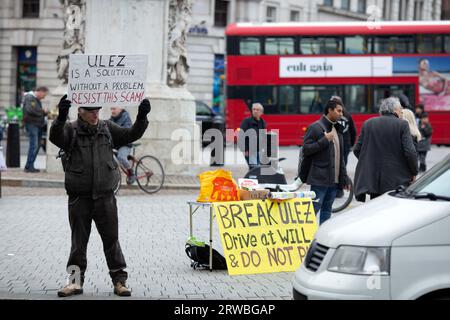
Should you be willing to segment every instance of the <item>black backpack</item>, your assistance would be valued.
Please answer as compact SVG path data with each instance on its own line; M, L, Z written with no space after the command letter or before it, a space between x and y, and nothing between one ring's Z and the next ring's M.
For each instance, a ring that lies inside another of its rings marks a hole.
M190 243L186 243L185 250L188 257L192 260L191 267L195 269L200 268L205 268L209 269L210 246L206 244L203 246L198 246ZM220 253L213 249L212 269L217 270L227 270L226 260Z

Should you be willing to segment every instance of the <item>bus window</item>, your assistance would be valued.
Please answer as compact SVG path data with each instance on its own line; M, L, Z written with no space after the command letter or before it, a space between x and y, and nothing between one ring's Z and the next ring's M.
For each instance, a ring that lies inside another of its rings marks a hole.
M442 36L440 35L426 35L418 34L416 40L417 38L417 52L420 53L441 53L442 49Z
M320 39L321 47L321 53L324 54L329 54L342 53L342 40L339 38L322 38Z
M398 97L401 93L408 97L410 105L415 107L415 102L414 95L415 91L414 89L414 85L374 85L374 91L373 89L374 99L374 103L372 113L378 113L379 107L381 100L392 96Z
M341 95L336 86L300 86L300 112L303 114L307 114L311 113L315 114L319 114L323 113L326 102L334 95Z
M368 41L366 37L360 36L354 36L352 37L345 37L345 53L348 54L364 54L368 53Z
M446 53L450 53L450 36L446 35L448 36L445 36L444 41L444 50Z
M395 53L414 53L414 40L412 36L375 36L374 39L374 53L390 54Z
M239 37L233 36L227 36L226 41L226 49L227 55L238 55L239 53Z
M298 108L296 103L295 102L295 87L293 86L280 86L279 89L279 113L286 114L297 114L298 112Z
M260 39L255 37L246 37L240 39L239 49L241 55L259 55L261 54L261 50Z
M366 92L366 85L345 85L344 88L344 101L345 109L352 114L355 113L366 113L368 108L367 109Z
M319 46L317 41L313 38L309 38L303 37L300 42L300 53L303 54L316 54L320 53L319 50Z
M255 95L253 101L255 103L260 103L263 105L264 109L264 113L268 114L279 113L277 105L278 105L277 92L277 87L273 86L256 86L255 89Z
M265 41L265 54L270 55L285 55L294 54L294 38L284 38L278 37L276 38L266 38Z
M302 37L300 41L300 54L331 54L342 53L342 39L334 37Z

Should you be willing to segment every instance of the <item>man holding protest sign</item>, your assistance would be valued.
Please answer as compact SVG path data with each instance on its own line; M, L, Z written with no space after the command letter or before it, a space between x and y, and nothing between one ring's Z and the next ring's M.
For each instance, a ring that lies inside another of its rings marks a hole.
M87 266L86 253L91 227L92 219L95 222L103 243L106 258L111 278L114 285L114 293L120 296L130 296L131 292L126 283L127 278L126 265L118 239L118 221L116 201L113 191L120 173L114 160L112 149L132 143L142 137L148 125L147 115L151 109L149 99L143 99L140 103L136 121L131 128L123 128L108 120L104 121L99 120L99 110L101 106L78 108L78 119L70 123L66 122L67 117L71 103L65 95L58 104L59 112L58 117L51 126L49 139L54 144L65 151L66 156L63 164L65 172L65 186L69 199L68 204L72 243L70 256L67 265L67 270L71 276L68 285L58 291L58 296L64 297L83 293L84 274Z

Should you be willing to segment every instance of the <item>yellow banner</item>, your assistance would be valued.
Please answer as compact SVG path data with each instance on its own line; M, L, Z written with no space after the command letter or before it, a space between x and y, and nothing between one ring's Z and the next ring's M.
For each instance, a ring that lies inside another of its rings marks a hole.
M234 202L217 202L213 204L220 232L229 274L233 275L284 272L292 272L298 268L306 256L307 251L314 237L317 227L316 219L312 202L310 198L297 198L280 202L268 200L254 200Z

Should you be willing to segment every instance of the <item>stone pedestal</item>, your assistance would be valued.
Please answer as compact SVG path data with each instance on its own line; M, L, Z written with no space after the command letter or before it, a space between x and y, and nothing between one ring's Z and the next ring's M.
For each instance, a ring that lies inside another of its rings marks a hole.
M179 140L175 142L172 137L182 132L186 144L197 150L190 152L191 155L200 152L199 129L195 121L195 105L194 98L185 87L173 88L167 86L167 75L169 0L96 0L86 2L86 21L85 54L144 54L148 55L146 94L151 103L152 110L148 117L150 122L149 127L140 141L141 145L136 151L138 156L150 153L160 159L167 174L193 174L194 159L183 158L183 164L172 158L174 147L180 144ZM110 109L101 109L100 119L107 119L110 115ZM137 112L137 106L127 108L134 122ZM51 158L56 156L49 153L47 171L54 171ZM69 115L70 119L75 119L77 110L71 110ZM62 169L59 164L56 170Z

